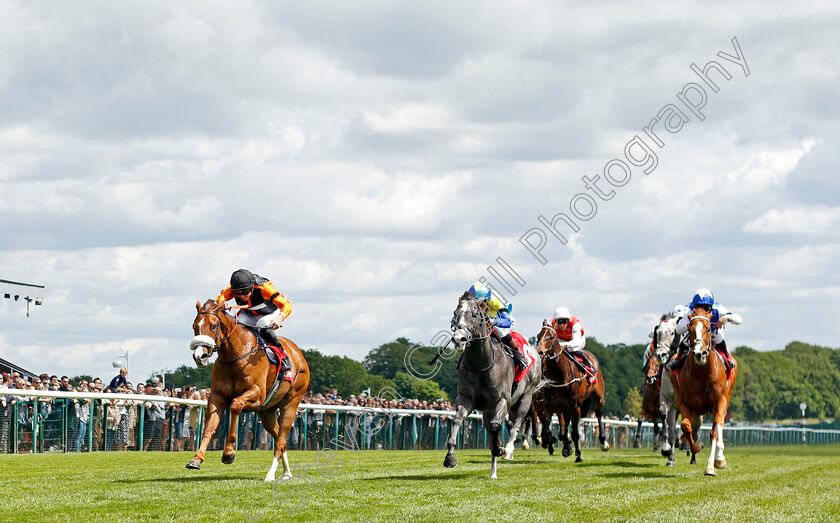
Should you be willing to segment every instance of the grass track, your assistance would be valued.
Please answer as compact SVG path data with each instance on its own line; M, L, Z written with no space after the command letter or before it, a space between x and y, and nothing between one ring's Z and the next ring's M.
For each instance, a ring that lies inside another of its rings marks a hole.
M709 478L703 475L707 450L698 457L698 465L689 465L684 453L678 454L675 468L665 468L663 458L647 449L610 450L584 449L584 464L573 464L573 458L551 457L543 450L517 451L515 462L500 462L498 481L489 480L489 451L460 451L458 468L443 469L443 451L391 451L327 453L321 456L321 466L333 475L327 478L316 469L316 452L290 452L291 463L309 469L311 484L300 474L288 482L277 484L275 491L262 480L272 457L268 452L239 452L235 465L223 466L220 452L210 453L200 472L184 469L191 453L114 453L0 456L3 478L0 511L8 521L249 521L582 521L672 521L678 519L713 521L840 521L840 446L727 448L728 468ZM300 502L300 512L290 515Z

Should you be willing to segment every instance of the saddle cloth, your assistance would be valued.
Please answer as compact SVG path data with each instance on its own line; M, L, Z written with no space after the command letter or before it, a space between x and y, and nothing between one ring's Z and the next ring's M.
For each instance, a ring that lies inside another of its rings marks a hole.
M527 349L529 345L526 339L521 334L511 331L511 336L514 340L520 351L528 363L524 369L516 373L515 376L514 383L518 383L522 380L534 363L535 359Z
M259 343L262 349L264 349L270 362L276 365L276 373L280 373L281 366L280 364L287 355L282 347L278 347L268 343L264 340L256 329L249 326L249 329L253 332ZM292 372L291 369L284 372L283 380L293 382Z

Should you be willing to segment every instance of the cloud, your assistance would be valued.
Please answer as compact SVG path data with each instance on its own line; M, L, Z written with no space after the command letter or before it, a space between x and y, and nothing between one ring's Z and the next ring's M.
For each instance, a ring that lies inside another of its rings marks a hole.
M189 1L176 7L140 3L115 9L103 3L82 11L62 4L4 3L0 15L0 278L46 284L45 302L27 318L19 302L0 301L6 324L1 350L36 371L53 360L64 368L108 370L114 352L131 345L134 373L192 363L185 349L196 302L214 296L240 266L272 279L295 307L283 331L302 346L362 358L370 348L403 334L424 341L446 328L458 295L502 255L528 283L512 297L522 330L530 335L558 304L566 304L584 321L588 333L608 342L644 342L652 320L702 287L711 287L733 310L746 311L745 324L726 333L734 343L779 349L794 335L765 325L795 323L814 343L837 344L826 327L840 313L830 277L839 257L832 243L839 221L833 168L838 164L836 31L840 6L829 1L788 7L752 1L724 10L702 5L618 4L604 7L528 1L513 9L499 1L450 5L412 1L389 5L365 1L346 5L254 2L234 5ZM666 146L657 150L659 166L647 176L638 170L564 246L551 236L544 268L517 241L543 217L569 211L569 199L586 190L581 178L598 174L650 120L689 81L700 81L688 66L718 59L733 76L708 97L703 122L694 118L678 133L661 132ZM731 37L737 36L751 68L750 77L716 54L732 51ZM780 298L796 306L777 307Z
M780 210L774 209L769 210L760 216L746 223L743 228L743 232L768 235L787 234L827 236L831 237L840 234L840 207L822 206L808 207L791 207Z

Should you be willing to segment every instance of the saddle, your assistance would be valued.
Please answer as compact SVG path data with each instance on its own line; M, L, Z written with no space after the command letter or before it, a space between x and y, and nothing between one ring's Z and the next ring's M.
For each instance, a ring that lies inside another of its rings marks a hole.
M248 326L249 330L254 334L261 348L265 350L267 356L270 362L276 365L276 373L279 374L282 366L281 364L284 360L288 361L288 357L283 348L267 343L261 336L256 328ZM291 368L284 373L283 380L286 381L293 382L292 372Z
M597 383L597 374L594 368L590 367L586 360L583 357L576 353L571 352L563 348L563 353L583 371L587 375L589 384L593 384Z

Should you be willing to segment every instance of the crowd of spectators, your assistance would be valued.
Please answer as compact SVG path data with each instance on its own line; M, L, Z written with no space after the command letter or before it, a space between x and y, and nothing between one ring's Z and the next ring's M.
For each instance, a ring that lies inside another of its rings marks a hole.
M210 391L192 386L180 388L165 387L157 376L136 385L127 380L127 370L123 368L107 385L98 377L92 380L80 379L74 383L66 376L59 377L55 375L26 376L16 372L4 373L0 385L0 453L11 452L12 423L17 421L19 429L18 451L32 451L36 441L42 443L42 450L79 452L87 449L89 440L95 450L195 450L196 435L199 425L199 408L165 402L131 400L130 395L149 395L185 399L206 400ZM307 393L302 402L314 405L341 405L399 410L454 410L454 404L442 398L432 401L397 398L376 398L364 393L343 398L334 388L328 392ZM75 392L89 394L107 393L126 394L126 399L110 399L92 402L88 399L69 399L4 395L3 389ZM227 428L223 422L210 446L210 450L222 448ZM243 413L239 423L262 425L254 415ZM270 444L266 431L259 430L262 436L256 447L267 448ZM335 412L317 409L314 420L328 418ZM254 435L246 432L244 444L250 447ZM143 415L143 441L140 443L139 418ZM18 402L17 419L12 419L13 408ZM31 423L37 414L40 423Z
M336 388L328 392L318 393L307 392L301 402L316 405L343 405L375 408L396 409L433 410L455 411L454 403L442 398L432 401L413 399L406 399L393 397L387 398L372 397L364 393L358 395L350 394L346 399L339 395Z
M94 449L115 450L136 449L141 446L145 450L169 450L171 440L171 450L193 450L200 409L189 405L172 404L165 401L142 401L129 399L131 395L147 395L185 399L206 400L210 390L193 387L175 388L165 387L157 377L136 385L126 380L127 370L122 370L107 386L98 377L92 380L81 379L75 384L66 376L47 375L25 377L18 373L4 373L0 385L0 453L11 452L12 423L17 421L19 430L19 451L33 451L34 442L42 441L45 450L81 451L87 448L89 439ZM6 389L75 392L87 394L112 393L126 395L126 399L105 399L93 402L93 413L90 399L41 398L3 394ZM139 443L140 435L138 420L142 414L144 421L143 441ZM20 404L17 410L17 419L12 420L15 404ZM31 423L37 414L40 423ZM40 435L32 431L44 431Z
M125 368L106 385L100 379L71 381L68 377L44 374L26 377L17 373L3 374L0 384L0 453L12 452L12 423L18 423L17 452L52 451L80 452L88 449L89 442L94 450L159 450L192 451L196 446L196 433L200 426L200 408L166 402L163 398L206 400L211 390L194 387L165 387L158 377L135 385L127 379ZM330 406L350 406L388 409L395 423L388 437L401 439L406 449L411 440L433 446L448 430L445 424L435 424L450 419L451 415L434 416L427 414L416 417L417 423L404 421L402 410L455 411L455 405L442 397L432 401L401 398L394 394L388 397L373 397L366 393L341 396L336 389L324 392L307 392L302 403L316 406L304 417L299 410L300 421L292 428L289 440L290 448L297 448L301 440L306 448L319 449L353 419L351 426L358 428L373 422L374 417L360 411L340 412ZM270 449L272 444L269 434L263 430L259 416L251 412L239 415L238 448ZM5 389L76 392L91 395L110 393L125 395L125 399L57 399L4 394ZM223 449L230 422L224 416L208 449L215 450ZM381 448L384 443L371 436L362 436L375 431L365 430L355 436L362 448ZM619 444L629 441L630 427L609 426L607 432ZM162 401L143 401L130 399L132 395L160 396ZM141 442L139 419L143 418L143 433ZM636 422L635 418L625 416L624 421ZM41 423L32 423L37 414ZM300 437L304 428L309 436Z

